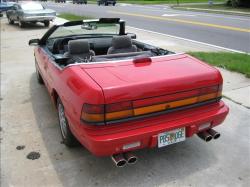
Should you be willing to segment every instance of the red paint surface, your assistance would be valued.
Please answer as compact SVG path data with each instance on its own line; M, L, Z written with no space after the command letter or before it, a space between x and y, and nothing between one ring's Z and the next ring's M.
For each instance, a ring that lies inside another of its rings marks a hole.
M205 87L222 84L223 80L218 70L196 59L185 54L152 58L152 62L144 64L137 65L131 61L125 61L114 63L87 64L75 65L60 69L53 63L44 50L40 48L35 48L35 55L39 71L54 102L56 93L62 101L71 130L78 140L92 153L99 156L105 156L123 152L122 147L126 144L140 141L141 145L135 149L157 146L157 136L159 133L182 127L186 127L186 136L190 137L198 132L198 126L205 123L210 122L215 126L223 122L229 110L227 106L222 101L208 105L152 117L109 125L95 126L80 122L81 111L84 103L93 104L107 104L125 101L132 101L136 105L146 104L139 100L155 97L147 102L154 102L154 98L158 103L162 98L166 99L165 94L176 94L177 99L182 95L177 93L180 92ZM197 91L190 91L191 96Z

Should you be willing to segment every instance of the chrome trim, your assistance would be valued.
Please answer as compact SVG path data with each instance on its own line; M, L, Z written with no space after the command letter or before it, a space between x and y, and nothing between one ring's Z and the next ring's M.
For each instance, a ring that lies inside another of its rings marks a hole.
M25 17L25 16L20 19L23 21L39 21L50 20L54 20L55 18L55 16L33 16Z

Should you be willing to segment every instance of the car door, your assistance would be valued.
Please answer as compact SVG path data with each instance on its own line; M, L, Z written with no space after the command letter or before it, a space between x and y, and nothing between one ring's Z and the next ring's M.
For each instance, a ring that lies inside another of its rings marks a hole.
M44 80L44 82L47 86L47 71L49 58L46 51L43 46L39 46L35 51L36 60L37 64L36 64L38 69L42 76Z
M6 14L7 14L7 15L10 19L14 20L13 17L13 15L15 11L15 5L12 6L14 7L12 7L8 10Z
M16 3L11 10L8 12L10 12L9 15L12 20L16 21L17 19L17 14L18 6Z
M17 5L16 8L14 16L15 14L15 20L19 20L19 16L22 15L23 10L22 9L20 5Z

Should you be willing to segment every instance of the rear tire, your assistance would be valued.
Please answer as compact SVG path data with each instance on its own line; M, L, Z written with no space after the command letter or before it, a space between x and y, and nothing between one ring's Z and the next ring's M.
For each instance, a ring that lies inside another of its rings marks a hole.
M25 22L19 20L18 23L18 24L20 28L24 28L25 26Z
M10 19L12 18L8 17L7 17L9 25L10 24L14 24L14 21Z
M60 130L61 131L62 139L64 144L69 147L73 147L80 143L78 143L78 142L72 133L69 127L67 118L66 118L64 110L64 107L59 97L57 99L57 106L59 122Z
M44 25L45 27L49 27L50 23L50 21L46 20L45 22L44 20Z

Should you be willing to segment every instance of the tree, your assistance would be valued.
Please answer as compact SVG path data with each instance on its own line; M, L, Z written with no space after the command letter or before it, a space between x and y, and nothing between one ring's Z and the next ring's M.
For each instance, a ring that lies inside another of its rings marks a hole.
M235 7L240 7L238 6L246 7L250 7L250 1L248 0L227 0L227 4L232 6Z

